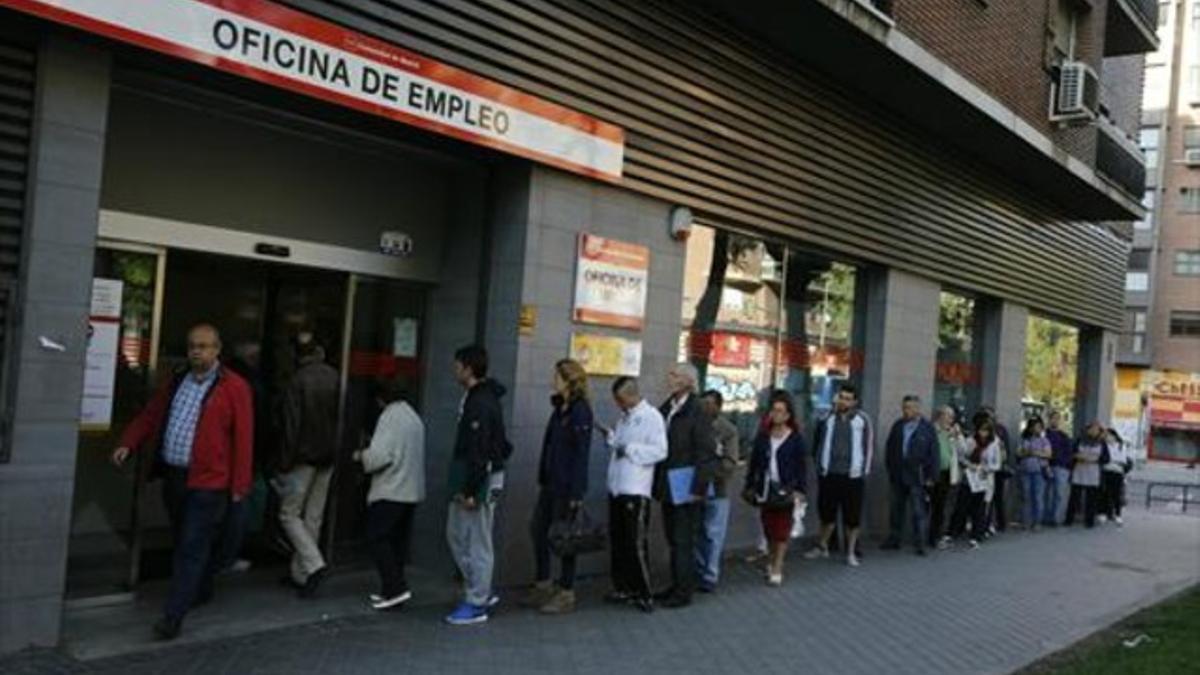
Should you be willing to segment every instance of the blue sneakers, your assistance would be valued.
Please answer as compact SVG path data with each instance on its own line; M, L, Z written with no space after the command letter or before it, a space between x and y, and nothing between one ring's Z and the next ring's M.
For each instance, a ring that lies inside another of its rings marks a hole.
M487 607L477 606L467 602L462 602L456 607L452 613L445 618L446 623L453 625L470 625L483 623L488 620L488 611Z

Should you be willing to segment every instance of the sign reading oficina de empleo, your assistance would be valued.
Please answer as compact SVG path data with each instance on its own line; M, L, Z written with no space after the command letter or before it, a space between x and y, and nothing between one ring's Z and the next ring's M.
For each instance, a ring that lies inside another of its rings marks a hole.
M579 236L576 282L573 317L576 322L640 330L644 324L650 254L646 247L584 233Z
M265 0L0 0L0 4L80 29L195 62L276 86L586 175L612 181L621 179L624 132L615 126L340 26Z

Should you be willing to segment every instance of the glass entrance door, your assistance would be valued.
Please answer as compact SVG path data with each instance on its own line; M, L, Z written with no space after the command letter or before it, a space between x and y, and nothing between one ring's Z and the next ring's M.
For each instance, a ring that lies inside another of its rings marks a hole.
M83 398L81 408L66 593L68 601L89 602L119 601L127 599L137 577L140 557L139 490L142 483L138 478L149 466L137 456L120 471L108 461L112 450L119 445L119 433L147 401L155 382L166 251L159 248L102 242L96 251Z
M342 444L331 490L334 502L330 516L332 521L326 529L327 548L331 553L351 549L364 539L367 482L359 466L350 461L350 454L368 443L381 410L378 397L382 387L394 383L406 392L406 399L419 408L419 394L423 376L425 289L410 283L355 275L349 287L345 348L343 356L343 404L340 421Z

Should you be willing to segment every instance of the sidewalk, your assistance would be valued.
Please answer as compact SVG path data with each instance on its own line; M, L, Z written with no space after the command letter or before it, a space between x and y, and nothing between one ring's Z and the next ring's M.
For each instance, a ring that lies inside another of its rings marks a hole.
M1030 533L1012 531L975 552L950 551L919 560L909 552L887 553L868 548L864 566L855 571L833 561L806 562L793 557L783 589L764 587L757 569L741 563L731 563L720 594L700 597L692 608L645 615L599 603L603 579L584 586L580 612L567 617L547 618L515 608L509 597L488 625L455 629L439 623L444 607L415 608L394 614L350 617L237 638L81 663L45 653L0 665L6 673L64 672L148 674L153 673L482 673L647 673L687 671L691 673L904 673L923 674L1006 673L1036 660L1200 580L1200 518L1133 508L1127 514L1127 525Z

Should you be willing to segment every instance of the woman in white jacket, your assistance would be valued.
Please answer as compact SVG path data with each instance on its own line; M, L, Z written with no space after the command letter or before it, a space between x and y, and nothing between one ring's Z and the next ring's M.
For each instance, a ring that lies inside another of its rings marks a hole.
M986 529L986 504L994 488L994 475L1001 467L1001 455L1000 442L991 416L985 412L979 412L972 419L974 430L973 434L960 444L958 459L963 472L948 535L939 544L939 548L947 548L953 539L964 535L968 516L972 524L968 544L971 549L978 548L982 534Z
M1132 462L1126 446L1116 429L1109 428L1107 432L1107 445L1109 452L1109 461L1103 467L1101 485L1102 518L1115 523L1119 526L1123 526L1122 513L1122 508L1124 500L1124 487L1126 474L1132 469Z
M367 543L381 578L381 592L369 596L373 609L384 610L406 603L412 596L405 578L404 567L408 557L415 509L425 498L424 454L425 434L424 424L416 412L403 398L395 385L387 385L380 399L386 405L379 419L368 449L354 453L354 460L362 463L364 472L372 478L367 500Z

